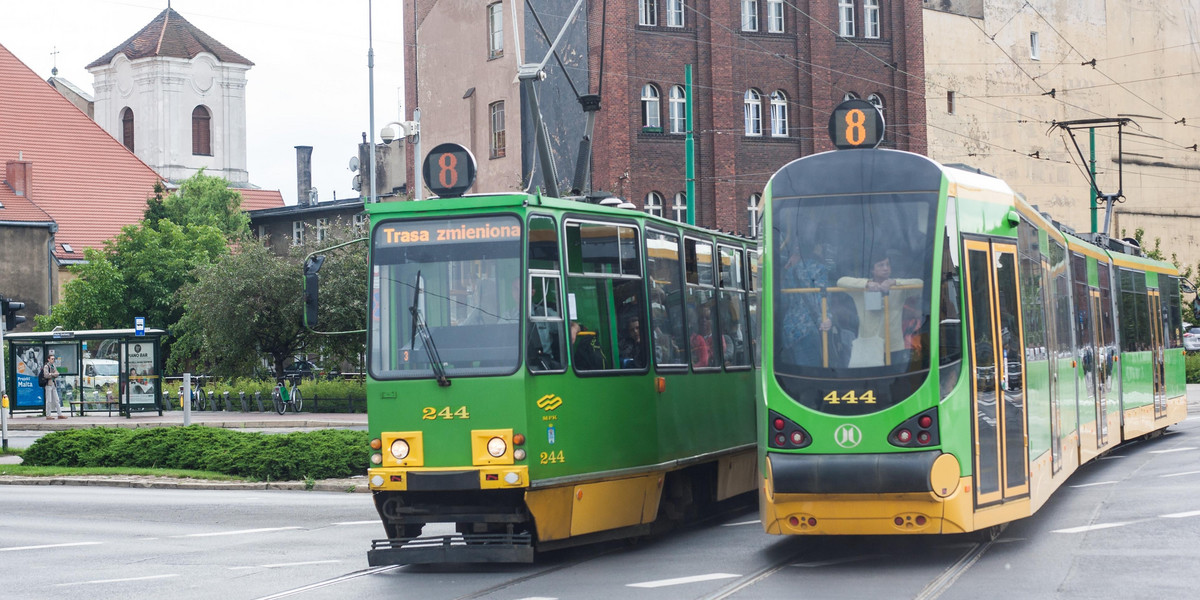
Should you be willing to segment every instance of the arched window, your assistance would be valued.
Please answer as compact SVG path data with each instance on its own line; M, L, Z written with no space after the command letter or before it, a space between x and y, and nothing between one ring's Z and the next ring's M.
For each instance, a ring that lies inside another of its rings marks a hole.
M761 94L755 89L750 89L745 92L744 101L745 136L761 136L762 132L762 128L761 123L762 117Z
M747 205L748 221L748 230L749 237L756 239L759 235L759 206L761 199L761 194L750 194Z
M211 143L211 116L209 110L202 105L197 105L193 111L192 116L192 151L193 155L212 155Z
M661 217L663 214L663 198L660 193L652 191L646 195L644 202L644 211L648 214Z
M687 222L687 197L686 193L681 191L674 196L674 203L672 208L674 219L679 222Z
M122 143L131 152L135 151L134 140L134 114L131 108L127 107L121 110L122 133Z
M868 96L867 100L872 104L882 113L884 109L884 102L882 96L875 93L873 93Z
M843 101L847 101L853 99L857 99L861 97L855 92L851 91L845 93L843 97Z
M674 85L670 90L669 103L669 114L670 132L675 134L686 133L687 129L686 116L686 94L684 88L679 85Z
M788 115L787 96L783 91L777 90L772 94L770 102L771 110L771 133L773 137L784 137L788 136Z
M658 88L652 84L645 84L642 89L642 96L641 100L642 108L642 125L643 129L661 130L660 113L660 96Z

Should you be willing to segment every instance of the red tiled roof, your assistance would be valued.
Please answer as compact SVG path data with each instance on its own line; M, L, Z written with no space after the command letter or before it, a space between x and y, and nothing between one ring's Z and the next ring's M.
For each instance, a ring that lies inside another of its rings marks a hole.
M281 207L284 205L280 190L248 189L236 189L242 196L241 210L248 211Z
M53 221L50 215L34 204L26 197L17 195L9 185L0 182L0 221L31 222L49 222Z
M122 226L140 222L155 182L161 180L157 174L4 47L0 45L0 144L0 164L20 157L32 165L32 193L26 198L58 223L55 254L60 259L80 260L86 247L102 247L103 241L117 236ZM43 221L45 217L12 218L23 213L15 209L10 214L8 201L0 200L7 207L0 210L0 220ZM71 245L75 252L67 253L61 248L64 242Z
M211 53L222 62L253 66L252 62L219 42L190 23L171 8L167 8L141 30L106 54L88 65L86 69L108 65L116 55L123 53L130 60L159 56L190 59L202 52Z

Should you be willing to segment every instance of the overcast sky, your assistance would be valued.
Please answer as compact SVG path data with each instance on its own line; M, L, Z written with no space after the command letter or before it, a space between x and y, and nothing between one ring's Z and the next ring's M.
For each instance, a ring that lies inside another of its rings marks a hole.
M369 125L368 78L368 0L171 0L171 7L198 28L255 64L246 75L248 166L250 182L263 188L280 190L286 205L296 203L295 145L313 145L313 181L321 201L357 195L351 188L352 173L347 166ZM84 68L143 28L168 5L166 0L0 0L0 42L45 80L57 63L58 75L94 95L92 75ZM372 1L376 138L383 124L400 119L402 75L401 0Z

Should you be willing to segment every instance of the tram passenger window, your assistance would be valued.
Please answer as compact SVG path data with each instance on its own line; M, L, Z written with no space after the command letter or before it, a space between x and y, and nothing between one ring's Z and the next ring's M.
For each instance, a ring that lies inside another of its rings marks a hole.
M532 371L558 371L563 369L566 363L564 320L559 269L561 264L557 230L553 217L536 215L529 218L528 235L528 265L530 271L528 297L530 303L526 330L526 355L528 368Z
M646 254L651 337L654 361L659 368L670 367L686 367L685 340L681 248L678 235L650 230L646 231Z
M752 360L755 367L761 366L760 331L761 331L760 308L761 274L760 265L761 255L755 251L747 251L750 289L748 303L751 349Z
M1181 298L1178 277L1167 277L1164 289L1166 298L1164 305L1168 311L1169 347L1174 348L1182 347L1182 327Z
M631 321L637 319L639 329L645 318L645 304L641 270L641 245L636 227L611 223L568 221L566 226L568 277L569 318L578 325L571 328L572 361L577 371L595 371L615 369L644 369L646 365L645 337L638 342L630 342Z
M726 367L745 367L750 365L747 318L745 314L746 290L741 249L725 246L719 246L720 266L720 312L718 322L720 333L722 361Z
M720 357L713 343L714 326L717 310L715 293L713 244L686 237L685 242L685 259L687 278L686 302L689 339L690 361L694 369L712 369L720 367Z

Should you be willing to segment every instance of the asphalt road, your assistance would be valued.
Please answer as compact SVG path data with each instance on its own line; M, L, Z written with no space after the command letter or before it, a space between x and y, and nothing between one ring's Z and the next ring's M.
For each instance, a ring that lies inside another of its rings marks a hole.
M174 490L11 485L0 488L0 556L5 598L216 598L345 598L350 597L625 600L648 598L837 598L985 599L1193 598L1200 575L1200 416L1193 416L1163 437L1128 446L1077 472L1037 515L1010 525L995 542L981 543L965 536L786 538L765 535L752 511L635 543L614 543L541 555L533 565L367 567L366 550L382 533L368 495L323 492ZM424 534L450 533L451 525L433 523Z

